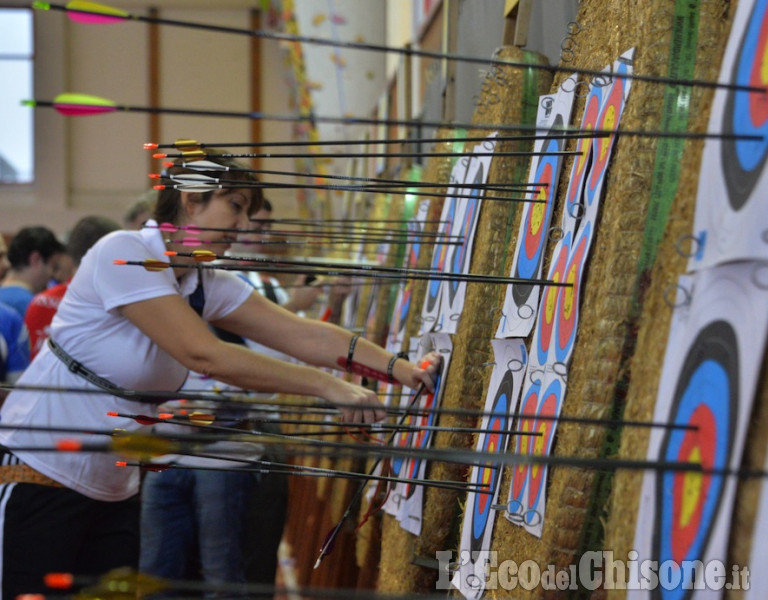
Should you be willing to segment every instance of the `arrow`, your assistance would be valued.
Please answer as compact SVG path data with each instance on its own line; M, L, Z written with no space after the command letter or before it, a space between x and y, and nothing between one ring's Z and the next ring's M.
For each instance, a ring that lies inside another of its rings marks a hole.
M689 132L653 130L601 129L582 130L577 128L563 127L549 129L527 124L518 124L518 131L547 131L553 134L527 134L516 136L497 136L493 139L498 142L513 141L534 141L540 139L575 139L619 136L696 139L732 139L758 141L764 140L764 136L757 134L748 134L713 132ZM194 140L177 140L172 143L144 143L144 149L149 150L165 149L196 150L207 148L217 149L224 147L298 147L364 145L411 144L454 142L484 142L488 137L468 137L388 138L357 140L327 140L307 141L303 140L270 142L233 142L205 143Z
M364 474L360 473L285 463L279 463L234 457L224 457L216 455L196 454L193 457L204 458L210 458L252 464L252 467L214 467L194 466L172 463L139 463L123 461L117 461L116 466L121 467L136 467L154 471L161 471L172 469L263 473L322 478L336 478L352 480L364 479L368 481L372 480L390 483L409 483L422 486L457 491L471 491L482 494L494 493L489 489L489 484L480 484L476 486L464 481L447 480L411 479L393 476Z
M324 153L323 158L379 158L436 157L460 157L471 156L475 157L502 156L528 157L533 156L566 156L581 155L582 151L525 151L504 151L472 152L471 154L464 152L370 152L362 153L342 152ZM216 156L226 158L304 158L308 155L304 153L224 153L210 154L199 151L192 151L180 153L154 153L152 157L157 159L174 158L199 158Z
M377 119L362 117L342 117L326 116L273 114L258 112L226 111L152 106L140 106L119 104L115 101L93 95L78 93L62 93L55 97L53 101L36 99L21 100L21 105L39 108L53 108L63 116L88 116L99 115L118 111L157 114L169 114L208 117L229 118L241 118L293 122L321 122L345 125L374 125L436 127L444 127L445 123L438 121L399 120L393 119ZM492 130L518 130L518 125L490 124L452 123L451 127L457 127Z
M159 184L152 187L158 190L170 188L192 191L208 191L214 189L245 189L249 188L266 189L310 189L342 191L365 192L423 197L445 198L446 193L434 193L403 189L392 189L387 184L351 185L281 183L273 182L245 182L238 180L219 178L200 173L162 174L153 173L148 176L153 179L167 178L177 184L169 185ZM532 198L520 197L507 197L495 196L484 198L490 201L499 201L547 203L547 200L536 200ZM477 195L454 194L450 197L460 199L475 199Z
M304 225L292 223L286 223L290 225L309 227L309 231L301 229L284 230L280 229L271 229L267 231L253 230L245 230L251 233L265 233L273 235L299 235L313 237L333 236L333 238L358 236L367 240L372 233L386 242L392 236L416 240L435 238L439 241L460 240L460 235L450 236L440 232L418 231L399 229L391 229L358 225L333 226L327 229L323 229L321 224L310 224ZM183 238L190 244L199 242L199 238ZM238 243L250 243L246 240L238 240ZM260 241L249 242L259 245ZM252 223L260 221L252 219Z
M249 240L237 240L237 245L270 246L298 246L302 248L309 247L327 249L340 250L339 246L330 242L315 241L287 240L267 240L263 241ZM169 244L179 244L189 247L197 247L205 245L230 245L231 242L220 240L209 240L192 237L186 237L180 240L166 239L165 242ZM362 251L354 250L355 254L359 253L368 256L377 256L381 253L375 249ZM305 287L311 284L286 284L280 286L284 289L301 287ZM343 287L357 286L366 284L356 283L345 283ZM353 239L349 240L342 239L341 243L353 243L360 240ZM331 282L325 282L320 285L335 285ZM349 248L346 252L353 252ZM401 243L412 243L410 242L398 242ZM368 285L374 285L373 282Z
M401 595L385 594L357 589L307 588L296 589L269 584L247 583L214 583L202 581L188 581L164 579L142 573L126 567L114 569L103 575L97 577L64 573L49 573L44 576L44 585L55 590L69 590L73 588L80 588L75 597L81 600L94 600L128 598L140 600L147 596L159 594L171 598L179 598L178 592L193 592L198 599L203 594L208 595L249 598L270 597L333 598L339 600L363 600L364 598L382 600L445 600L445 595L421 595L409 594ZM35 595L35 600L51 600L61 598L60 593L50 598L40 595ZM178 593L170 593L174 589Z
M292 235L314 237L322 237L332 239L339 239L347 241L359 241L368 243L379 242L394 244L402 244L411 243L410 238L443 236L439 239L443 245L462 245L464 241L451 241L460 240L459 236L451 236L439 233L399 231L396 237L364 235L359 236L336 234L329 234L321 235L316 232L290 231L280 231L280 235ZM144 225L145 228L154 228L167 233L185 232L195 235L207 231L213 231L240 234L253 234L254 230L250 228L234 228L200 227L193 225L179 226L168 223L163 223L159 225Z
M336 539L343 525L351 515L351 512L355 504L361 499L368 482L364 480L356 491L345 510L341 518L325 537L315 563L313 569L317 569L325 557L331 553ZM408 403L409 408L414 406L425 390L423 383L412 395ZM377 457L375 461L369 470L369 476L375 472L381 462L383 457ZM387 440L385 445L389 446L393 441L398 432L396 428ZM404 414L396 425L401 425L405 422L406 415Z
M368 182L379 186L383 185L400 186L408 188L434 188L481 189L495 191L519 190L524 191L537 191L541 188L550 186L548 182L536 183L507 183L488 184L412 181L396 179L387 179L305 172L239 168L220 165L212 161L204 160L173 162L167 161L163 163L164 167L181 167L195 171L234 172L241 172L311 178ZM259 219L266 222L315 222L315 221L296 219ZM369 222L414 223L410 220L365 220ZM357 220L338 220L321 220L325 223L340 222L353 222ZM426 220L419 223L443 223L439 220ZM215 157L220 155L210 155Z
M767 88L691 79L677 79L637 74L617 73L566 66L555 66L503 60L491 58L415 49L411 47L399 47L359 42L343 42L330 39L258 30L246 29L136 15L98 3L74 0L65 6L46 2L34 2L32 7L41 10L55 10L66 11L70 19L83 23L92 24L116 23L129 20L154 24L189 28L284 41L288 41L358 50L400 54L404 56L446 60L496 66L504 66L521 69L534 69L557 73L577 73L597 78L601 81L609 80L613 77L653 83L691 87L717 88L751 92L765 93Z
M524 283L528 285L535 285L559 287L573 287L571 283L542 279L505 277L489 275L453 273L446 273L423 269L415 269L355 264L341 264L319 261L312 262L240 256L229 256L219 255L209 250L196 250L192 252L165 251L165 256L191 257L198 263L219 260L232 260L247 264L232 265L228 264L203 265L199 264L188 265L180 263L170 263L155 259L147 259L143 261L132 261L116 260L112 262L116 265L144 266L148 270L160 270L173 267L192 268L210 268L228 270L248 270L261 271L256 265L265 265L264 271L270 270L270 265L281 265L314 268L316 269L305 273L305 269L292 269L286 272L305 274L314 274L318 272L317 267L333 269L322 272L342 276L381 277L385 279L400 278L404 279L504 283Z
M121 393L126 397L151 398L158 400L170 400L185 399L215 403L225 409L241 409L246 408L250 411L259 411L262 404L266 412L295 412L303 414L309 413L326 416L339 414L337 410L320 408L315 404L289 397L273 398L265 400L232 392L203 393L187 391L149 391L121 389ZM558 416L519 412L508 413L459 408L398 408L390 407L385 409L390 416L425 416L430 414L447 415L475 418L504 416L511 418L534 418L538 420L616 428L623 426L632 427L695 431L699 429L697 425L647 421L624 420L569 416ZM112 395L104 390L84 387L67 387L13 384L0 384L0 389L21 392L28 391L59 392L83 394ZM381 408L380 404L359 405L360 408Z

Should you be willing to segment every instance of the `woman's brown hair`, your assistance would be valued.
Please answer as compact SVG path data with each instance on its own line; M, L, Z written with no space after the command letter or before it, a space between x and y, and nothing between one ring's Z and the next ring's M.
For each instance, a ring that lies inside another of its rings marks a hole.
M220 156L221 151L210 147L204 160L229 168L226 172L219 170L194 170L184 167L182 163L189 162L189 158L177 158L172 166L165 171L166 176L184 174L196 174L219 178L224 174L228 181L241 181L245 184L241 187L251 190L251 203L247 214L252 214L260 209L264 201L262 189L258 187L259 179L242 163L232 158ZM154 218L159 223L166 223L179 224L181 208L181 191L174 188L170 179L167 178L168 183L164 189L159 192L154 211ZM209 202L214 192L214 190L199 193L199 201L204 205ZM236 189L237 185L233 183L232 188Z

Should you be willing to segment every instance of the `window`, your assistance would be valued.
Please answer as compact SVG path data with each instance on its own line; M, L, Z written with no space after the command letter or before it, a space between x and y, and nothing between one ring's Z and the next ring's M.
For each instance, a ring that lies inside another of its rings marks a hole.
M33 80L34 68L33 15L30 9L0 8L0 91L0 184L31 183L34 179L34 110L28 107L21 106L21 100L34 98Z

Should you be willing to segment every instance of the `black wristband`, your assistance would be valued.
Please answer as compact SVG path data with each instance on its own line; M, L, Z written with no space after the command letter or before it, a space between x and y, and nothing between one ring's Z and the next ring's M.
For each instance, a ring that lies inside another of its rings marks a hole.
M408 360L408 354L405 352L399 352L391 358L388 364L387 369L387 374L390 382L394 382L395 380L393 373L395 363L397 359L401 359Z
M351 338L348 351L347 362L347 371L351 373L351 364L353 359L355 347L360 335L356 334Z

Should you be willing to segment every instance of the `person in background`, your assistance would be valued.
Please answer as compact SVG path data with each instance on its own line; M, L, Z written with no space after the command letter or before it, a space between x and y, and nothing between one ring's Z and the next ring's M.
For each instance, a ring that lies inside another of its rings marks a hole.
M156 190L150 190L142 195L139 199L129 206L123 217L123 228L127 230L137 230L141 229L144 223L152 217L157 195Z
M0 282L1 282L10 268L10 264L8 260L8 249L4 237L0 234Z
M129 264L149 260L168 263L167 250L183 250L187 225L204 228L206 239L226 247L237 239L232 230L249 227L248 216L258 207L259 195L253 195L255 179L233 160L210 157L234 169L229 177L243 186L205 192L181 191L169 185L158 197L154 220L140 231L117 231L102 237L84 257L52 322L50 339L19 380L19 385L60 387L56 390L12 390L2 408L2 423L13 427L0 430L0 498L0 547L8 549L0 558L2 598L14 598L21 593L45 593L43 577L48 572L72 573L75 577L99 575L117 567L137 567L139 555L139 468L115 466L115 454L106 451L36 452L29 448L55 448L60 439L110 446L112 437L92 432L120 428L130 435L146 427L129 416L111 417L107 413L157 415L157 398L150 395L139 400L124 390L158 391L179 390L191 369L245 390L303 395L337 407L344 422L374 423L387 416L375 393L323 370L338 368L337 359L344 355L369 368L389 372L394 380L414 389L423 384L432 392L441 360L438 353L429 353L420 365L411 364L375 344L337 326L300 317L264 299L245 282L222 269L203 269L192 257L176 256L168 267L157 270ZM208 323L290 355L305 364L294 364L259 355L244 346L219 340L209 329ZM178 226L178 231L166 233L156 226L164 221ZM85 394L76 390L82 386L104 394ZM177 162L170 173L189 173ZM72 428L66 436L47 428ZM203 172L214 177L218 171Z
M28 306L24 319L25 324L29 334L30 358L34 358L50 335L50 324L68 287L70 281L85 254L102 236L121 228L115 221L101 216L86 216L79 220L71 231L67 244L67 254L70 258L74 267L72 274L66 280L35 295Z
M23 319L28 305L35 294L45 289L48 282L53 275L58 257L66 252L65 248L50 229L40 226L22 228L13 238L8 247L8 259L11 267L0 285L0 301L14 308Z
M291 311L300 314L311 307L322 292L322 287L309 284L314 280L314 276L302 275L298 276L290 292L282 287L278 279L257 271L250 270L242 272L241 276L251 283L263 296ZM245 254L252 253L258 248L258 243L267 241L271 227L271 222L273 207L270 201L265 198L261 208L251 217L254 233L243 236L240 241L251 242L236 247L236 252Z
M0 303L0 382L8 384L15 383L29 364L30 360L28 335L22 319L14 309L6 304ZM6 396L5 390L0 390L0 401Z
M140 571L146 574L170 579L201 578L209 582L244 582L274 585L277 571L277 554L285 521L288 496L287 475L210 469L250 464L176 455L162 457L162 462L187 467L209 467L149 471L145 474L142 491L141 540ZM320 288L312 288L292 294L283 289L276 278L260 276L255 270L234 273L251 285L265 298L295 313L311 307L320 292ZM230 427L236 432L255 425L261 432L280 433L280 427L264 418L264 412L239 411L217 412L216 425ZM270 219L272 205L264 198L260 209L252 215L253 233L241 234L232 249L232 255L252 254L259 249L258 243L266 240L264 224L257 219ZM281 462L275 455L263 455L263 449L240 442L234 445L223 442L210 447L207 454L229 450L232 456L241 456L246 459ZM212 327L217 336L224 341L242 345L262 355L290 362L290 356L218 328ZM191 372L184 386L189 389L230 390L234 388L200 373ZM187 411L213 412L217 408L207 403L185 403L182 407L171 403L161 409L171 414L180 407ZM156 427L158 431L178 431L195 434L194 429L164 425ZM271 395L261 394L261 400L268 400Z
M54 264L52 275L46 287L48 289L70 280L76 270L76 266L72 258L67 251L66 253L59 254Z
M23 322L16 310L6 304L0 302L0 383L12 384L18 379L30 362L28 334ZM0 282L4 277L10 268L10 264L7 258L7 247L4 239L0 234ZM0 390L0 403L7 394L6 390Z

